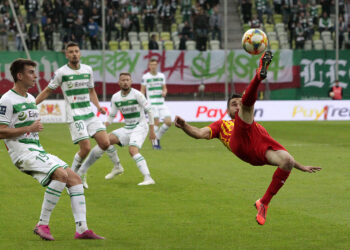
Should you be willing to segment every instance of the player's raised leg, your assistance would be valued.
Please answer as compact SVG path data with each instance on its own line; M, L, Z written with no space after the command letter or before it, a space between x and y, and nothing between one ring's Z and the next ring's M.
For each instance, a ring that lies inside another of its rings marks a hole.
M97 235L92 231L88 229L86 217L86 204L85 200L84 189L80 177L70 169L66 169L67 175L67 186L69 190L70 197L72 210L75 221L76 227L75 239L103 239L105 238Z
M34 233L38 235L45 240L54 240L54 239L50 232L49 223L52 212L54 209L60 198L61 194L63 190L66 185L68 178L67 172L62 168L57 168L51 176L51 180L45 192L40 216L40 220L34 229Z
M266 192L262 198L256 201L255 205L258 211L256 218L258 224L263 225L265 224L268 206L270 202L274 195L276 195L280 188L283 186L295 164L294 158L286 151L282 150L275 151L273 150L266 150L266 158L271 165L278 166L276 170L273 175L272 180Z
M242 107L239 111L238 114L241 119L248 124L252 124L254 120L254 105L257 99L257 93L259 85L261 82L261 80L265 79L267 75L267 69L272 60L273 56L271 51L266 51L262 56L259 63L259 68L257 69L256 74L245 91L242 97Z

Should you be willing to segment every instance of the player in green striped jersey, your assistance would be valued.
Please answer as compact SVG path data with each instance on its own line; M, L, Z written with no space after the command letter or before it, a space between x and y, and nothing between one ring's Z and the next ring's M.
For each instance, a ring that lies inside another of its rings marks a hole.
M46 152L40 143L39 138L39 132L43 129L34 97L28 93L28 89L33 87L37 78L35 71L36 63L30 60L22 59L17 59L11 65L10 70L15 82L14 87L3 95L0 101L0 137L4 139L7 150L14 165L21 171L32 176L42 185L48 188L45 191L39 223L34 227L34 233L46 240L54 240L48 225L52 212L58 202L64 188L67 187L70 195L72 210L76 224L75 239L104 239L88 229L86 221L86 209L84 191L80 177L69 168L67 164L57 157Z
M147 73L142 76L141 91L144 95L147 95L147 98L151 105L154 115L155 122L156 140L152 140L153 149L161 149L160 140L165 132L168 130L171 125L171 116L168 108L165 104L165 100L164 99L167 94L167 91L165 79L165 75L161 72L157 72L158 63L156 59L151 59L149 63L149 68L150 72ZM164 120L162 126L160 126L160 120Z
M132 81L130 73L121 73L119 79L119 83L121 90L112 96L111 105L111 111L106 124L107 126L113 122L118 110L120 110L125 120L125 127L114 130L110 135L109 133L110 145L117 144L121 146L129 146L129 152L143 176L145 180L137 185L150 185L155 183L151 176L145 159L139 152L147 136L149 129L150 131L150 140L157 138L154 131L154 120L151 106L147 101L144 95L138 90L131 88ZM84 174L93 163L103 155L104 151L96 147L94 147L86 160L87 165L84 163L78 173L80 175ZM120 165L113 168L112 172L106 175L106 179L110 179L119 174L123 173L123 169ZM146 111L148 115L149 127L147 124L147 120L145 116Z
M93 137L101 149L106 151L111 160L117 165L119 161L114 147L110 145L104 124L94 114L90 105L90 101L95 105L99 112L105 115L106 111L100 106L94 87L93 72L90 66L80 63L80 50L77 43L69 42L66 47L66 57L69 62L65 65L58 69L49 84L39 95L36 99L37 105L47 98L56 88L61 87L66 104L67 120L72 138L73 144L79 144L80 150L75 154L72 165L73 172L77 172L81 166L84 160L89 153L91 148L90 144L89 137ZM86 180L86 176L82 176L84 187L88 188Z

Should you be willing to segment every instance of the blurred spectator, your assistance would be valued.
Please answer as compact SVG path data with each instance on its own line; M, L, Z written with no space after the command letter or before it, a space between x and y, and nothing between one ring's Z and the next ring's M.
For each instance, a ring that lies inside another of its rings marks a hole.
M100 27L102 24L101 15L97 8L95 7L93 8L92 9L91 18L93 19L95 23L97 23Z
M159 50L159 48L158 44L156 40L156 36L157 35L153 34L152 33L151 38L148 45L150 51L151 50Z
M16 25L14 25L14 30L16 38L16 48L18 51L22 51L23 50L23 46L19 31L18 30ZM18 16L18 19L19 25L23 34L24 38L25 40L26 38L26 26L23 20L23 18L22 16Z
M330 88L328 93L329 97L330 97L334 100L341 100L343 97L343 90L341 86L339 86L339 82L340 81L336 80L334 85Z
M38 23L38 19L34 18L36 19L33 19L29 27L28 35L29 43L29 49L32 50L39 50L40 32L40 27Z
M39 5L37 0L26 0L25 3L25 8L27 12L27 22L31 22L32 20L36 18L36 14Z
M309 9L310 14L313 19L313 22L315 25L318 24L318 7L316 3L316 1L313 1Z
M82 22L80 23L84 25L85 18L84 14L84 10L81 8L79 10L78 8L77 18Z
M191 21L192 11L192 1L190 0L181 0L181 13L183 18L183 22L187 21L189 22Z
M305 16L305 12L300 12L299 17L298 19L301 24L304 31L305 37L306 40L310 40L312 36L313 33L312 30L311 30L313 26L312 22L310 27L309 19ZM309 14L308 11L307 14Z
M343 16L340 15L339 18L339 49L342 49L342 47L344 39L345 32L347 32L347 27L345 22Z
M241 10L243 17L243 21L244 23L248 23L251 20L252 16L252 5L251 0L242 0L241 6Z
M91 5L89 0L85 0L82 8L83 10L84 16L84 20L83 25L88 25L91 14Z
M296 49L304 49L305 37L305 32L303 27L301 23L302 22L298 22L295 29L295 41Z
M188 21L185 21L184 24L184 26L181 32L181 35L186 38L187 36L187 39L193 39L193 31L191 27L190 26Z
M115 8L113 9L117 11L119 8L119 0L112 0L111 3L111 5Z
M89 22L87 28L88 35L90 40L91 48L93 50L99 49L98 48L97 36L98 34L98 26L96 22L91 18L90 17Z
M45 12L43 12L41 18L41 25L42 27L46 25L47 21L47 17L48 18Z
M106 28L106 38L107 42L108 42L113 39L114 40L118 38L119 38L119 32L116 27L115 24L116 24L118 20L117 21L117 16L113 14L113 9L108 9L108 12L106 18L106 24L105 22ZM112 31L117 31L117 36L112 38Z
M52 23L51 18L47 18L47 24L42 28L44 33L46 45L48 50L53 50L53 33L55 29L54 30L54 25Z
M160 16L162 21L163 31L166 32L170 32L171 30L171 25L173 18L174 14L174 10L170 4L169 0L165 0L165 2L162 6L161 8L161 12Z
M144 17L145 15L144 22L144 30L147 32L151 32L154 30L154 26L156 10L155 6L152 4L151 0L147 0L147 1L144 7L143 11Z
M53 9L53 5L51 0L43 0L42 5L43 12L49 13L48 12Z
M130 30L131 22L128 16L128 13L125 12L123 17L121 21L121 25L122 29L121 34L121 38L122 40L127 39L128 39L128 33Z
M136 0L133 0L131 5L129 6L128 11L131 19L131 25L130 30L132 30L135 26L135 29L137 33L140 32L139 16L141 12L141 10L139 6L137 4Z
M209 23L210 25L212 37L211 36L212 40L214 40L216 39L220 41L221 41L221 35L222 19L219 13L218 5L214 7L213 8L213 12L211 16L210 17Z
M281 7L282 9L282 4L283 0L273 0L274 8L276 14L282 14L282 10Z
M263 15L266 14L267 14L267 21L268 23L272 23L272 12L269 6L267 1L265 0L256 0L256 8L260 22L263 23Z
M195 33L196 43L196 49L200 51L205 51L206 49L208 37L208 26L209 28L208 22L208 18L205 14L203 8L199 7L199 14L195 16L193 24L194 29Z
M329 15L330 17L331 3L332 1L330 0L320 0L320 3L322 7L322 13L326 12L328 17Z
M259 19L256 14L254 14L252 20L248 22L248 23L251 29L252 28L261 28L262 25Z
M319 31L321 32L325 31L329 31L332 32L333 30L333 25L331 19L328 15L327 12L323 12L323 14L321 18L319 20Z
M8 39L8 35L7 32L8 27L4 22L4 20L2 16L0 16L0 50L7 50Z
M187 35L180 34L179 37L180 39L179 48L177 49L182 50L186 50L186 42L188 39Z
M81 20L82 19L77 18L74 25L73 24L72 33L72 41L73 41L79 44L79 48L83 48L83 41L85 36L86 30Z

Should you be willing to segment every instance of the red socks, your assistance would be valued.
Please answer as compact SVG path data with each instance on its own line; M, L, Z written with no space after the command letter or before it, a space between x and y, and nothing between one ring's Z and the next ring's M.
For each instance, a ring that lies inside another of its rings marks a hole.
M251 81L242 98L242 104L245 106L253 106L257 99L257 92L259 85L261 81L258 77L258 74L256 74L254 78Z
M283 170L279 168L277 168L273 175L272 180L265 194L261 200L260 200L264 205L268 205L273 196L275 195L284 184L290 173L290 171Z

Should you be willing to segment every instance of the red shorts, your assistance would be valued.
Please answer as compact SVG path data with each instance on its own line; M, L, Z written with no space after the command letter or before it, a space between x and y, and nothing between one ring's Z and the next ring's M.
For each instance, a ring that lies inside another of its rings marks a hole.
M230 140L230 145L231 151L238 157L244 161L249 163L252 165L262 165L269 164L265 156L267 149L276 150L282 150L287 151L284 147L272 138L268 133L264 127L254 121L252 124L248 124L243 121L239 118L238 113L236 113L235 121L233 131Z

